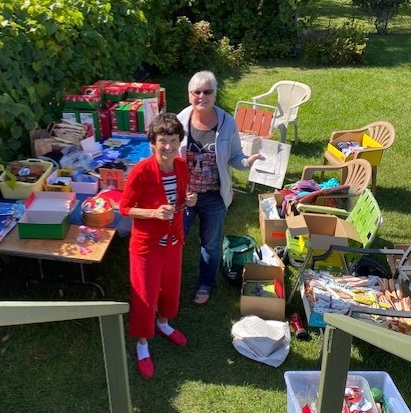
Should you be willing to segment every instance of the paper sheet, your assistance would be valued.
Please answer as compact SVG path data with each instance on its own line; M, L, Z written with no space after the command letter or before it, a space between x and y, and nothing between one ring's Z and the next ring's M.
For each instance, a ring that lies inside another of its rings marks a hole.
M270 140L262 139L260 143L260 154L264 156L265 160L256 160L251 168L248 181L261 184L278 189L282 187L286 172L291 149L291 145Z

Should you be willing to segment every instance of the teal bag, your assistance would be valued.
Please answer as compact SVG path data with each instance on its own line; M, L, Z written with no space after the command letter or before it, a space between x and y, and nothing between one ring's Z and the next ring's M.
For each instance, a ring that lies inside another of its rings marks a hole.
M220 262L220 271L225 278L233 285L242 285L242 275L244 267L244 264L253 263L253 255L256 244L254 238L248 235L239 236L233 235L226 235L223 240L222 251L222 256Z

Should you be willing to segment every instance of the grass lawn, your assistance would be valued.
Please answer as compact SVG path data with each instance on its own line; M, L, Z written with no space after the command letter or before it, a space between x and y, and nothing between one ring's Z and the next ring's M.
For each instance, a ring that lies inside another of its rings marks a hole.
M299 144L293 146L285 183L294 182L299 179L303 166L322 163L322 156L331 131L359 127L377 120L388 120L395 126L397 134L393 147L385 152L379 168L376 197L383 212L384 222L374 247L391 247L396 243L411 244L411 223L409 219L411 196L409 149L411 145L410 100L411 58L410 8L388 26L391 31L386 37L370 34L368 63L365 67L321 68L305 67L300 61L294 60L255 65L240 73L219 76L219 91L218 104L232 114L237 100L246 100L269 89L278 80L287 79L300 81L312 87L312 98L299 112ZM183 285L180 312L176 325L188 335L189 343L186 348L175 348L158 336L149 343L156 365L156 376L149 380L140 379L133 361L133 342L127 339L130 387L134 412L143 413L248 413L287 412L284 372L290 370L318 370L322 339L317 328L309 329L311 340L303 342L292 339L290 354L284 364L276 369L242 357L231 345L230 327L239 317L239 291L219 276L210 302L205 307L195 307L191 302L197 279L198 255L198 238L194 227L185 247ZM108 413L108 402L98 320L91 319L48 324L0 328L0 412L11 413ZM47 284L32 285L30 289L25 288L25 276L36 271L36 261L9 258L3 265L0 275L0 299L56 299L62 291L66 299L91 299L92 291L75 287L64 287ZM409 405L411 405L410 375L408 365L401 359L354 339L350 366L351 370L383 370L389 373ZM110 300L128 301L128 238L116 237L102 265L88 268L89 273L102 283ZM257 193L271 190L257 185L254 194L236 194L226 221L226 234L250 234L261 244L258 216ZM191 75L176 75L158 80L167 88L168 109L177 112L187 105L187 83ZM323 2L318 3L325 22L333 10L339 18L351 15L346 1ZM237 188L247 190L247 173L234 171L234 183ZM297 311L303 314L301 302L296 296L287 312ZM76 268L53 265L51 270L72 272ZM293 283L294 271L288 271L288 288Z

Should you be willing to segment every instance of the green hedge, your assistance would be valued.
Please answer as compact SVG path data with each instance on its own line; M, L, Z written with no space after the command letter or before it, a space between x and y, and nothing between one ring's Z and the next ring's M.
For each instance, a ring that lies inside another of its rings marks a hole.
M132 79L132 74L141 62L138 57L144 56L146 39L149 26L142 12L133 6L136 2L125 0L98 0L90 1L66 0L62 2L47 0L4 0L0 5L0 21L2 29L0 33L0 69L2 74L0 78L0 156L3 162L9 160L28 148L28 131L56 119L60 111L60 102L64 90L73 91L80 85L89 83L101 78L111 78Z
M297 2L287 0L235 2L222 2L218 0L68 0L3 0L0 4L0 163L14 159L20 154L29 153L29 131L59 118L63 93L77 93L77 88L100 79L134 80L134 73L143 73L146 66L161 73L170 73L178 71L193 71L206 68L213 70L239 69L248 59L282 57L291 54L296 33L295 14Z

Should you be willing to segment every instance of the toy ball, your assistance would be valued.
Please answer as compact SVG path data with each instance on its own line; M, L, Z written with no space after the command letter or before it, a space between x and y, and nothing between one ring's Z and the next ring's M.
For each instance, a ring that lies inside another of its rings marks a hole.
M381 402L383 398L383 393L380 389L376 388L372 388L371 391L371 393L375 402Z

